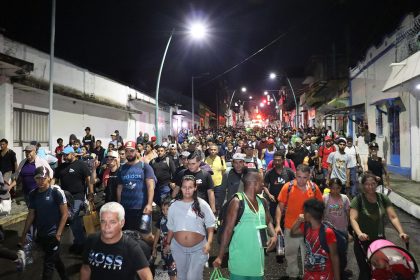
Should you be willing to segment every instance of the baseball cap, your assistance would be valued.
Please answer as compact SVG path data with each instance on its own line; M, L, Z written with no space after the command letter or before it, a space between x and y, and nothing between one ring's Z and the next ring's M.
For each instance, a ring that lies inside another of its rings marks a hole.
M125 144L124 148L127 149L136 149L136 142L132 141L127 141Z
M151 141L156 141L157 137L156 139L156 136L152 136L151 139Z
M330 141L333 139L329 136L325 136L324 140L325 138L325 141Z
M35 151L36 149L37 148L33 145L27 145L24 150L25 151Z
M110 136L116 136L118 135L114 132L115 133L111 133Z
M246 156L245 154L239 153L235 153L232 157L233 160L242 160L244 161Z
M180 155L180 157L187 157L191 154L187 151L183 151Z
M270 137L267 141L267 144L274 144L274 140L271 138Z
M111 151L107 153L107 157L118 158L119 156L118 152L116 151L112 151L114 150Z
M378 148L379 150L379 146L378 143L374 142L372 142L369 144L369 148Z
M49 178L50 176L49 171L46 167L42 166L35 168L34 178Z
M337 144L342 143L343 143L347 144L347 140L346 139L341 137L341 139L340 137L337 141Z
M70 146L66 146L62 152L64 154L68 154L73 153L75 152L73 148L73 147Z

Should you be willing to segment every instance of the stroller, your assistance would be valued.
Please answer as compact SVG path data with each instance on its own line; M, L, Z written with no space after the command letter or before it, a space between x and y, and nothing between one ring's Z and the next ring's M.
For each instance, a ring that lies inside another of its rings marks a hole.
M418 267L414 258L408 251L408 243L406 244L407 250L400 247L385 239L380 239L371 243L367 251L367 260L370 266L372 280L415 280L418 273Z

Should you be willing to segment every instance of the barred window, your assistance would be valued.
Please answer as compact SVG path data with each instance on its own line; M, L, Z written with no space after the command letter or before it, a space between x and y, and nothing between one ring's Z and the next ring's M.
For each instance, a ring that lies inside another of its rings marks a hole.
M24 109L14 108L13 117L13 129L14 141L15 145L21 146L26 145L30 142L35 140L35 141L46 144L48 143L48 113L41 112L28 110Z

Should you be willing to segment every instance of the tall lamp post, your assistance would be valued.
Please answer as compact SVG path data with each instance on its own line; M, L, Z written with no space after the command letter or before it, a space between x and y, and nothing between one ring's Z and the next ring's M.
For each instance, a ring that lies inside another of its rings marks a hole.
M195 115L195 105L194 100L195 102L194 91L194 79L198 79L208 75L211 73L205 72L207 73L203 73L196 76L192 76L191 80L192 96L192 131L194 135L194 131Z
M158 100L159 96L159 91L161 75L167 52L169 48L172 38L175 33L175 32L174 28L171 32L165 48L160 67L157 80L155 99L155 135L158 143L162 143L159 137L159 127L158 120L159 104ZM188 33L194 38L198 39L202 39L205 35L206 33L206 29L204 25L197 23L191 26Z
M294 98L295 107L296 107L295 125L298 129L299 123L299 105L298 107L296 96L294 90L290 81L290 80L286 74L285 77L288 83L291 90L292 94ZM277 78L277 75L274 73L270 73L269 77L272 79L272 80Z

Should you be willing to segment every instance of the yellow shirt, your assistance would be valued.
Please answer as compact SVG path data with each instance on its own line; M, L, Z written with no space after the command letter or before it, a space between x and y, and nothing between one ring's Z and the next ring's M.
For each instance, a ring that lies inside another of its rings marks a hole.
M223 162L219 156L216 156L213 160L210 156L208 157L207 157L205 161L211 168L214 174L211 176L215 187L220 186L222 183L223 173L224 173L226 169L226 165L221 163Z

